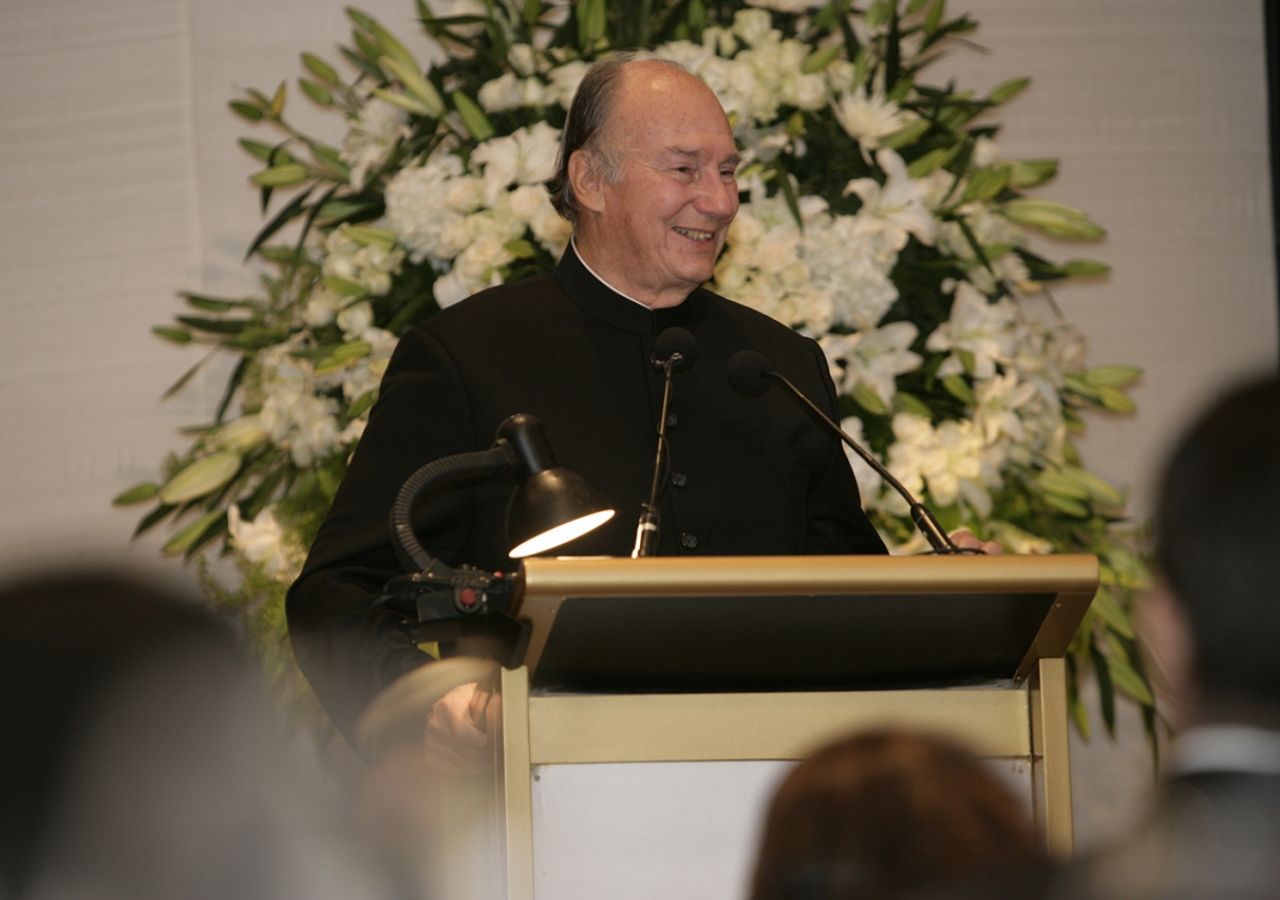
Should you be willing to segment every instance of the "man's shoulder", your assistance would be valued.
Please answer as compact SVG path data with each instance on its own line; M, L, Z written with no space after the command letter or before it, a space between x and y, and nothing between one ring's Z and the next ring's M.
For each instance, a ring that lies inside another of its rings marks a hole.
M556 306L570 301L550 271L529 278L484 289L442 310L418 326L433 332L440 332L459 327L472 328L478 321L493 322L545 313L548 306Z
M700 288L697 293L707 319L727 325L747 339L759 342L766 346L807 354L812 353L816 342L766 314L704 288Z

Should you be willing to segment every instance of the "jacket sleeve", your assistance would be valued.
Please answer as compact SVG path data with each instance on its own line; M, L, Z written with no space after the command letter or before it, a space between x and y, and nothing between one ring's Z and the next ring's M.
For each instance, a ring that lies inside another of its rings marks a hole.
M369 702L396 678L432 659L417 648L398 614L373 607L387 580L402 573L390 543L389 514L400 486L422 465L446 455L475 449L465 392L446 350L422 329L412 329L399 343L380 387L379 399L300 575L287 594L286 611L294 656L327 713L342 733L352 740L356 721ZM414 520L420 534L431 534L428 551L453 564L465 550L472 492L460 490L431 503L429 520Z
M826 466L809 494L807 503L808 517L807 552L811 554L887 554L887 548L861 507L858 487L841 440L835 439ZM838 425L840 419L838 397L825 356L818 344L811 342L823 388L823 396L815 401Z

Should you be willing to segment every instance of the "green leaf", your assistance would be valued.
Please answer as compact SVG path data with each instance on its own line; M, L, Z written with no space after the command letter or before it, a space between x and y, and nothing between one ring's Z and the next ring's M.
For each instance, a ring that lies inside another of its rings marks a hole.
M165 504L177 504L208 495L220 488L232 479L239 470L242 459L240 453L234 450L224 450L193 462L173 477L159 492L160 501Z
M332 353L333 358L341 360L349 360L367 357L372 351L372 347L368 342L361 340L354 340L339 345Z
M287 93L287 83L283 80L277 89L270 102L269 113L273 118L278 118L282 115L285 105Z
M1063 476L1075 482L1087 491L1089 498L1095 502L1105 506L1118 507L1122 506L1124 502L1124 496L1107 482L1098 476L1082 468L1075 466L1067 466L1061 470Z
M1025 189L1036 186L1054 177L1057 171L1057 160L1049 159L1010 162L1010 184L1016 189Z
M1112 682L1112 672L1108 658L1097 647L1091 646L1090 652L1094 665L1096 680L1098 685L1100 704L1102 709L1103 719L1109 734L1114 738L1115 715L1114 700L1114 690Z
M322 82L330 86L336 86L340 83L338 73L322 59L308 52L302 52L301 57L302 62L306 69Z
M386 55L401 63L415 73L420 73L420 68L416 60L403 44L389 31L375 20L370 19L370 28Z
M1090 515L1088 508L1078 501L1052 493L1046 493L1042 496L1045 504L1065 514L1078 518L1087 519Z
M212 319L190 316L177 316L176 319L181 323L195 329L216 334L238 334L253 321L246 319Z
M396 233L388 229L358 225L348 225L343 227L342 231L353 239L366 246L377 246L389 251L394 248L396 241Z
M177 507L170 505L161 505L146 515L135 528L132 537L136 538L149 530L172 513Z
M579 36L579 46L584 49L592 48L604 35L607 23L607 13L605 0L580 0L576 6L576 14Z
M937 0L930 8L924 19L923 27L926 35L930 35L937 31L945 11L945 0Z
M367 292L363 286L346 280L331 276L324 276L322 280L326 286L335 292L343 296L350 297L359 297L364 296Z
M1116 364L1096 366L1091 368L1085 372L1084 377L1089 384L1098 387L1116 387L1127 384L1139 378L1143 373L1143 368L1131 365Z
M1115 600L1111 592L1107 588L1103 587L1097 591L1090 608L1111 629L1127 638L1133 638L1135 634L1129 617Z
M924 118L918 118L900 129L879 140L880 146L895 150L918 141L932 126L932 122Z
M405 94L380 88L372 88L371 92L382 100L416 115L432 119L439 118L438 114L420 100Z
M875 389L863 382L859 382L852 391L852 395L856 402L870 413L883 416L889 413L888 407Z
M225 519L226 513L222 510L213 510L188 525L171 538L161 549L162 554L169 556L182 554L192 547L196 545L209 529L217 524L220 519Z
M344 12L355 25L368 31L373 31L374 19L366 13L355 7L345 7Z
M970 177L962 199L962 203L986 200L993 198L1008 184L1009 172L1008 166L1001 166L976 170Z
M523 239L516 239L507 242L504 246L506 250L510 253L517 259L534 259L537 253L536 249L532 243Z
M1107 410L1120 414L1132 414L1136 409L1136 403L1125 393L1114 387L1103 387L1098 390L1099 400Z
M365 392L356 397L349 405L346 412L348 420L354 419L358 417L371 407L375 403L378 396L378 391L376 388Z
M802 74L814 74L823 70L840 55L842 48L840 44L832 44L816 50L812 53L802 62L801 69Z
M482 142L493 136L494 130L492 125L478 104L462 91L456 91L451 96L456 109L461 116L468 130L477 142Z
M250 181L255 184L262 187L282 187L298 184L306 180L309 176L306 167L297 163L290 163L265 169L251 176Z
M180 329L162 326L153 326L152 331L154 334L172 342L179 344L187 344L191 342L193 337L190 332Z
M1087 500L1090 495L1089 489L1077 480L1057 470L1044 470L1036 480L1045 491L1064 497L1079 500Z
M951 375L944 378L941 382L945 390L967 406L976 407L978 402L968 382L962 377L958 375Z
M988 97L988 102L993 105L999 105L1004 104L1023 91L1031 83L1029 78L1024 77L1010 80L1003 83L995 88Z
M276 214L256 235L248 247L244 258L247 260L262 247L265 242L287 223L300 214L305 202L311 194L312 188L308 188L293 197L289 203Z
M1041 230L1052 236L1073 239L1093 239L1105 236L1106 231L1088 219L1087 215L1079 210L1053 201L1036 198L1020 197L1003 203L1004 214L1013 221Z
M1061 269L1066 275L1076 277L1089 277L1107 274L1111 271L1111 267L1103 263L1089 260L1073 259L1062 264Z
M243 303L216 298L212 298L188 292L180 292L180 296L184 298L189 305L195 308L211 312L222 313L243 305Z
M158 495L160 487L153 482L143 482L132 487L117 495L111 501L113 505L129 505L150 500Z
M229 105L233 112L245 119L252 122L260 121L264 118L265 114L262 109L253 104L242 101L230 101Z
M433 118L438 118L444 114L445 106L437 90L421 73L415 65L389 56L384 56L378 59L378 64L389 76L399 80L410 93L428 110L427 115Z
M312 142L309 146L312 156L322 167L328 169L337 178L344 182L350 178L350 168L342 161L338 152L332 148L325 145Z
M332 106L334 103L332 94L328 89L317 83L304 78L299 78L298 81L300 87L305 94L321 106Z
M894 412L904 412L930 419L933 413L930 407L915 395L900 390L895 393L893 404Z
M239 145L256 158L264 162L268 162L277 149L271 145L249 139L243 138L238 141Z
M942 148L931 151L911 162L907 168L908 175L914 179L923 178L938 168L947 164L956 154L960 148L961 144L957 144L950 148Z
M1110 673L1114 687L1127 694L1139 703L1145 706L1154 705L1154 698L1149 687L1143 678L1133 667L1125 654L1117 654L1109 657Z

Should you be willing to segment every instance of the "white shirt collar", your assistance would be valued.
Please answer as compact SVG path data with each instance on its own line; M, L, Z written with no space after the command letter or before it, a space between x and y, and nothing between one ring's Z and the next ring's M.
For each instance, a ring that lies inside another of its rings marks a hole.
M1255 774L1280 775L1280 732L1244 725L1222 725L1194 728L1179 736L1174 747L1173 772L1183 774L1204 771L1222 771Z
M574 251L584 268L595 278L615 293L636 304L648 309L652 309L650 306L623 292L611 284L597 273L585 260L580 252L578 252L576 245L576 235L572 235L571 241Z

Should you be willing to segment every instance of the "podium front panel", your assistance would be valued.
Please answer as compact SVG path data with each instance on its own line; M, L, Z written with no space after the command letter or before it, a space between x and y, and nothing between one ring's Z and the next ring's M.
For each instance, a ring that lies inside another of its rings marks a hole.
M567 598L561 603L530 683L533 690L599 693L836 690L924 687L1011 682L1054 602L1054 593L864 594L785 596L618 596Z

